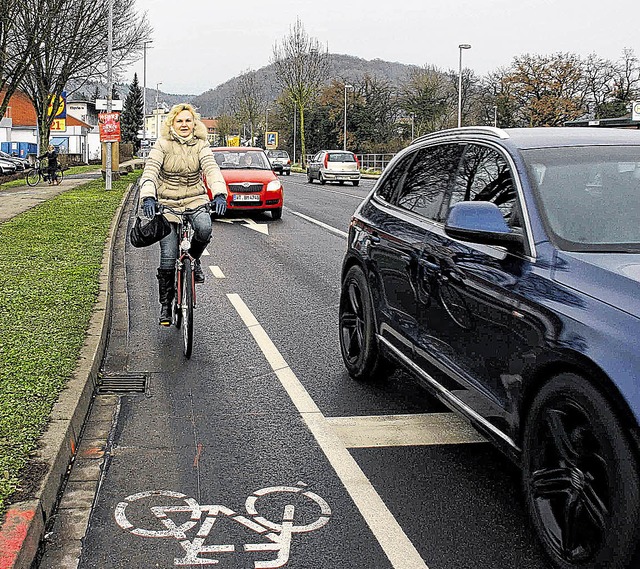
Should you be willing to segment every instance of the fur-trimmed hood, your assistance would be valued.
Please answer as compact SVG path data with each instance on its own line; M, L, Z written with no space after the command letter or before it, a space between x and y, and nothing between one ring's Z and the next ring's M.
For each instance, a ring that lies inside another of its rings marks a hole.
M208 140L207 135L207 128L201 121L196 119L194 125L194 139ZM161 137L169 140L173 140L174 138L171 134L169 125L165 121L161 126L160 133Z

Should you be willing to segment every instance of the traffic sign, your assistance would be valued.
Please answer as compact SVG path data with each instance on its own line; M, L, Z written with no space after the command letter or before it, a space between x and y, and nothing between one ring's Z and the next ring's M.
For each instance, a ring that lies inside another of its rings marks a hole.
M266 132L265 135L265 145L266 149L276 149L278 145L278 133L276 132Z
M112 106L111 111L123 111L123 101L120 99L111 99ZM96 105L96 110L107 110L107 106L108 102L107 99L96 99L95 103Z

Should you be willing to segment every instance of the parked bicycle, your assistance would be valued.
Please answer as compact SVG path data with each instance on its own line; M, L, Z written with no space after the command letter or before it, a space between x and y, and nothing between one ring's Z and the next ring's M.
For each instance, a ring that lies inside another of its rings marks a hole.
M36 186L41 181L50 182L49 172L46 166L42 166L41 161L37 160L33 167L27 171L25 178L26 178L26 183L30 186ZM63 170L61 166L56 167L55 179L58 184L63 180Z
M178 255L176 260L175 283L175 294L173 302L173 323L178 329L182 328L183 352L188 359L191 355L193 342L193 311L196 306L196 290L194 276L194 265L195 259L189 253L194 231L191 221L192 216L202 210L211 211L208 203L193 209L187 209L183 211L176 210L166 205L161 206L160 214L165 211L176 215L180 220L177 231L179 243Z

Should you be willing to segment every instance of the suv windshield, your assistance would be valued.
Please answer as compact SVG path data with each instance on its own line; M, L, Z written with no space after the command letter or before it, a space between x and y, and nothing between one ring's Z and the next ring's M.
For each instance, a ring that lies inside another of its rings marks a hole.
M214 157L216 161L221 169L258 169L271 170L271 165L263 152L255 151L245 151L240 150L236 151L218 151L214 152Z
M640 251L640 147L591 146L593 147L551 148L527 150L522 151L549 230L560 248L572 251Z
M276 151L269 151L267 155L271 158L288 158L288 155L286 151L278 150L274 150Z

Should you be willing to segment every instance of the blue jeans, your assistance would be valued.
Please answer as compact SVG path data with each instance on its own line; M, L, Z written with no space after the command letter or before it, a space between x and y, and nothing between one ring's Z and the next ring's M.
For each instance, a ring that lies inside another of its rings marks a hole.
M212 226L210 214L204 211L200 211L191 217L191 221L194 231L190 252L193 257L199 258L210 239ZM174 269L179 250L178 235L178 223L171 223L171 232L160 241L160 269Z

